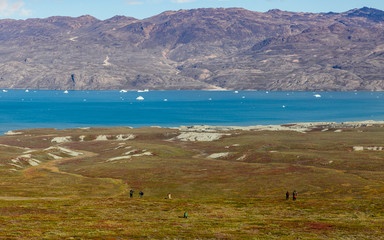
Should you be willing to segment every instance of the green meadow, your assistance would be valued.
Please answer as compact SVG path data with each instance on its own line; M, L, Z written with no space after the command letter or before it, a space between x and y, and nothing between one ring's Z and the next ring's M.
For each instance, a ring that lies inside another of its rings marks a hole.
M181 130L164 128L85 128L58 130L54 129L34 129L15 131L21 134L0 136L0 239L384 239L384 126L378 125L370 127L333 129L314 129L305 133L290 131L245 131L241 130L217 131L221 138L213 141L185 141L177 138ZM298 192L297 201L292 200L293 189ZM284 199L287 191L291 194L289 200ZM133 199L129 195L130 189L134 190ZM188 211L188 219L182 216ZM139 198L140 190L145 194ZM173 199L167 199L170 192ZM196 134L211 134L204 132Z

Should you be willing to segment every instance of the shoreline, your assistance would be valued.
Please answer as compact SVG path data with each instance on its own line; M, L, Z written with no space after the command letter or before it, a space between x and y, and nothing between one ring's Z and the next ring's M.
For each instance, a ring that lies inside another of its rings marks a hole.
M146 126L142 127L155 128L166 128L178 130L182 132L205 132L209 133L220 132L224 132L236 130L249 131L294 131L304 133L310 131L314 129L321 129L321 131L327 131L331 129L339 129L356 128L365 127L380 126L384 127L384 121L365 120L365 121L332 122L307 122L289 123L277 125L264 125L242 126L234 126L212 125L194 125L174 127ZM19 129L15 130L10 130L1 135L4 136L11 136L24 134L21 132L29 129ZM74 128L63 128L66 129L80 129L99 128L97 127L78 127ZM99 126L105 128L114 128L112 125L111 127ZM140 127L136 127L124 126L130 128L142 128ZM114 126L117 127L125 127L123 126ZM56 130L60 129L54 128Z
M292 123L277 125L259 125L242 127L238 126L215 126L203 125L181 126L178 129L182 131L209 132L222 131L241 130L248 131L291 131L302 132L304 133L313 129L320 128L324 131L331 129L355 128L364 127L370 127L376 125L380 125L384 126L384 121L364 120L366 121L361 121L335 122L306 122Z

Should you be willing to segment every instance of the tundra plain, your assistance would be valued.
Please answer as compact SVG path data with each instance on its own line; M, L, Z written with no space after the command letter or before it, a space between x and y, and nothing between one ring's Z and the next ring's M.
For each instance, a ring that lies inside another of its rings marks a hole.
M134 128L122 127L110 128L40 129L18 130L0 138L0 239L333 239L383 239L384 223L384 124L371 124L358 127L337 125L315 126L305 131L266 131L234 129L178 128ZM292 190L298 191L298 200L292 201ZM135 190L133 198L128 197L130 189ZM286 190L290 192L290 200L285 199ZM189 218L183 218L184 211L189 213ZM139 191L145 192L143 198L139 198ZM194 134L194 138L179 137ZM168 193L172 193L172 199L167 199Z

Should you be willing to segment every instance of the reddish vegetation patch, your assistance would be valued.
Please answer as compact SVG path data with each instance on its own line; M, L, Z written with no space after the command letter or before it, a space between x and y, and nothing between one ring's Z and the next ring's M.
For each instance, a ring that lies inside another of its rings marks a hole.
M307 223L308 228L314 230L333 230L334 228L334 226L326 223L316 222L312 223Z
M294 166L290 166L286 168L280 168L270 169L259 172L259 174L272 175L280 175L286 173L305 173L312 172L312 170L304 167Z

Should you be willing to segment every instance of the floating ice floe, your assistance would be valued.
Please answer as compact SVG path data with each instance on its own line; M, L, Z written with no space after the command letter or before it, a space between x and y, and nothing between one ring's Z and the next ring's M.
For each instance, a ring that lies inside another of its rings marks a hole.
M121 92L119 93L126 93L128 91L123 89L119 91Z
M315 94L314 97L319 98L321 98L321 95L319 94Z
M64 93L67 94L68 94L68 90L65 90Z
M234 93L237 93L235 94L240 93L238 91L234 91Z
M140 93L145 92L149 92L149 89L145 89L143 90L139 90L136 92L142 92Z
M143 100L145 99L141 96L140 96L135 99L137 100Z
M30 91L27 89L24 91L27 93Z
M164 99L165 102L169 100L168 99Z
M8 91L4 89L5 90L1 90L4 92L8 92Z

